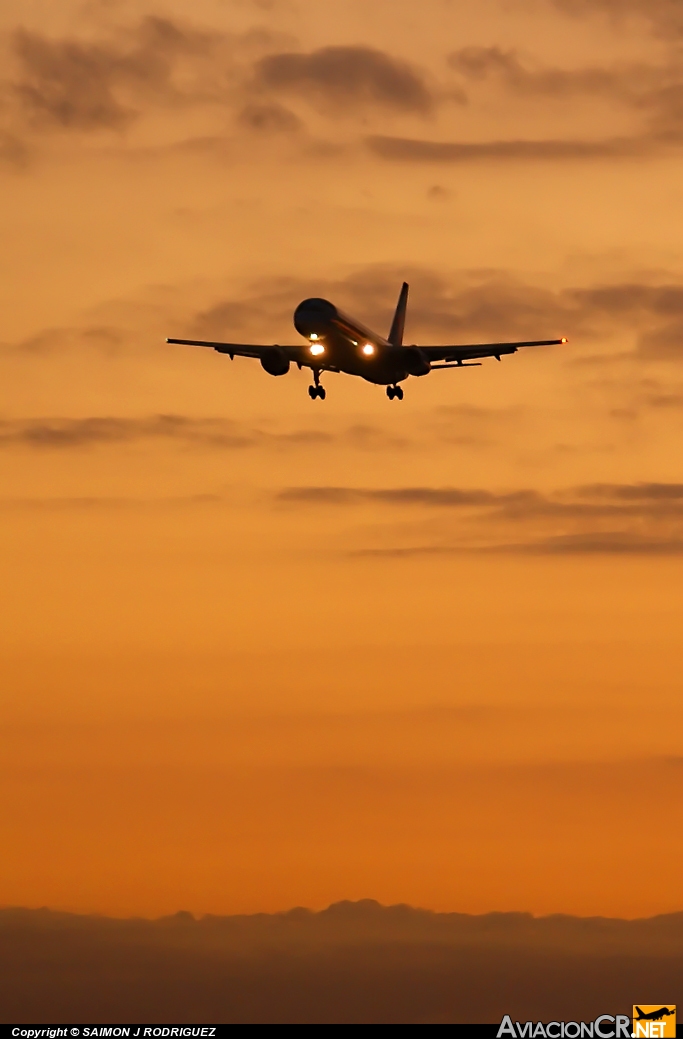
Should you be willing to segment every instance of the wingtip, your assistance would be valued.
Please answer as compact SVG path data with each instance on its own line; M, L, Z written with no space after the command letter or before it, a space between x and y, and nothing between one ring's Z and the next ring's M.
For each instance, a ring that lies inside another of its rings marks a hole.
M560 341L562 345L568 343L568 337L562 337Z

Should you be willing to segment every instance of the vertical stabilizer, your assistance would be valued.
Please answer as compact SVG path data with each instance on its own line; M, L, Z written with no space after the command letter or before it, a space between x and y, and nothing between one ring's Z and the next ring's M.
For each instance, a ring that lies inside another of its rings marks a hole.
M409 285L404 282L401 289L396 309L388 337L388 342L395 346L401 346L403 342L404 329Z

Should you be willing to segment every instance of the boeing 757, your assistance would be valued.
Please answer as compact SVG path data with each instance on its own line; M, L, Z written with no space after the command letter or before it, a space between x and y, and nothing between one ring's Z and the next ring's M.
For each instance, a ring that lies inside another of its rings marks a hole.
M388 398L403 400L403 389L399 384L411 376L422 377L434 370L480 365L483 358L494 357L499 361L502 355L513 354L520 348L564 344L567 339L464 345L403 345L403 339L409 284L403 283L390 330L386 338L374 332L327 300L320 298L309 298L300 303L294 313L294 327L308 342L296 346L244 344L169 338L168 343L212 348L230 357L241 356L257 358L266 372L274 377L287 374L292 363L312 369L313 383L307 390L311 399L325 399L327 393L319 380L323 372L341 372L363 378L372 383L385 386Z

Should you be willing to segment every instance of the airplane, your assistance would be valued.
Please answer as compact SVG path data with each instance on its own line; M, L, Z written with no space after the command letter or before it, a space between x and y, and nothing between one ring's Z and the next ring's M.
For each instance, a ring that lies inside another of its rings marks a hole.
M667 1007L662 1007L646 1014L640 1007L636 1006L635 1008L638 1014L637 1021L646 1020L656 1021L662 1019L666 1016L673 1016L675 1013L675 1009L671 1010Z
M308 342L304 345L290 346L241 344L187 339L167 338L167 343L211 348L230 357L241 356L257 358L266 372L274 377L287 374L292 363L312 370L314 383L307 388L311 399L325 399L326 391L319 380L322 372L340 372L361 377L369 382L386 386L387 398L402 400L404 395L401 383L410 376L422 377L437 369L447 369L481 365L481 358L494 357L499 361L502 355L511 354L523 347L559 345L567 342L566 338L550 340L468 345L440 345L430 346L404 345L403 340L409 285L403 282L390 330L386 339L357 321L324 298L307 298L296 307L293 319L295 328Z

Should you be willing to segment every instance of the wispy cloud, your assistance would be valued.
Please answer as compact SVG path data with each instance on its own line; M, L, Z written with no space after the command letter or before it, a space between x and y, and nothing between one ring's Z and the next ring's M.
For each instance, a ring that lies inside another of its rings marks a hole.
M63 417L41 417L24 419L0 420L0 448L22 448L36 451L85 449L110 445L140 444L151 441L164 441L182 446L214 450L276 449L314 449L335 443L360 451L371 451L406 447L406 440L370 424L353 423L334 430L304 426L285 429L259 427L223 418L202 418L173 414L160 414L136 418L107 416L71 418Z
M571 68L545 65L514 50L507 50L497 47L466 47L449 55L449 63L469 84L488 80L518 99L534 97L549 100L586 98L607 101L631 110L644 120L641 129L629 138L600 141L608 154L619 155L622 147L625 155L653 153L682 142L681 119L683 112L683 62L679 48L674 48L659 62L620 62Z
M473 488L414 487L404 488L292 487L279 491L275 501L291 507L367 507L389 509L398 514L410 509L442 514L438 523L426 523L430 538L427 542L406 544L401 524L393 530L391 519L384 525L390 532L381 545L361 546L353 554L399 557L475 552L496 552L558 554L679 554L683 549L683 486L679 484L644 483L636 484L592 484L545 493L532 489L495 491Z
M416 505L432 507L488 506L499 505L504 502L518 502L536 498L535 492L529 491L512 492L511 494L496 494L487 490L471 489L416 487L379 489L331 487L300 487L298 488L287 488L279 492L277 499L282 502L300 503L314 503L340 505L350 505L365 502L377 502L389 505Z
M652 150L652 143L649 138L612 137L598 140L562 139L503 139L478 142L448 141L438 141L379 135L372 135L366 138L366 145L373 154L390 161L434 163L456 163L487 159L504 160L558 160L625 157L642 155ZM664 146L660 141L659 148Z
M139 419L112 417L56 418L0 421L0 446L19 445L36 449L47 448L63 449L115 443L120 444L155 438L175 440L227 448L242 448L252 446L257 438L254 432L246 433L238 425L227 420L196 419L175 415L157 415Z
M566 13L578 16L589 17L603 14L621 23L630 18L636 18L649 24L653 32L667 39L683 36L683 11L678 0L551 0L555 7Z
M207 99L215 90L210 91L206 76L206 61L216 61L216 48L228 39L222 34L203 30L156 16L149 16L108 38L90 40L75 38L52 38L33 31L17 28L12 37L11 44L19 66L18 74L10 86L27 118L39 124L74 130L119 129L137 117L144 103L179 103ZM188 67L193 75L183 77L179 74Z

